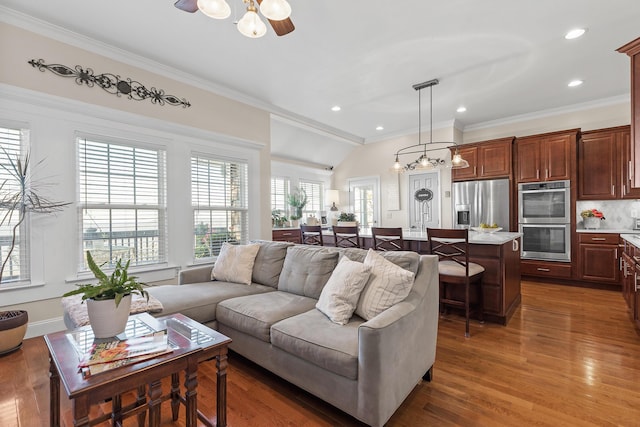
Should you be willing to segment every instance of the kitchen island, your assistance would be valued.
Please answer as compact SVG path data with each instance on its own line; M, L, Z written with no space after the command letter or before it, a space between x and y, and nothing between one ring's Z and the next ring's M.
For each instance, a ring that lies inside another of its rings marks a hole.
M483 275L482 283L484 302L484 317L486 321L506 325L509 320L521 302L520 279L520 240L523 234L514 232L506 232L484 233L469 231L470 260L481 265L486 269ZM429 253L427 232L403 230L403 238L405 242L405 249L424 254ZM367 228L361 228L359 232L362 248L373 248L371 230ZM325 245L333 246L333 236L331 231L324 231Z

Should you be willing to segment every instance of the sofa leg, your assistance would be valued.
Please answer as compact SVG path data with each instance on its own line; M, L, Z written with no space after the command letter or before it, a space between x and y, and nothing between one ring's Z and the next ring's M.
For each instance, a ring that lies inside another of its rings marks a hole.
M433 377L433 366L422 376L423 380L430 382L432 381Z

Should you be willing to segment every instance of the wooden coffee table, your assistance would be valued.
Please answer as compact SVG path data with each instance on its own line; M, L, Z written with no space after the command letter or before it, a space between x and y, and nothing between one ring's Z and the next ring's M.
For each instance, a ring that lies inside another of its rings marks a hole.
M181 314L175 314L156 318L144 313L130 317L127 329L120 338L138 336L160 330L167 330L169 342L177 347L170 353L148 360L121 367L84 378L78 367L80 356L94 343L90 325L76 330L47 334L44 338L50 353L50 426L60 426L60 379L68 397L72 401L74 426L87 426L110 420L113 425L121 425L123 419L134 415L138 417L138 425L144 425L147 411L149 415L149 426L160 426L160 404L170 398L173 420L178 420L179 407L182 402L186 408L186 427L196 426L198 419L208 426L214 426L197 408L197 369L200 362L215 358L217 370L217 385L216 426L226 427L226 375L228 347L231 339ZM89 415L90 406L99 403L112 398L112 413L90 420ZM138 394L134 403L122 407L121 394L135 389ZM171 391L166 395L162 395L161 379L171 376ZM180 391L179 376L180 371L185 371L184 394ZM167 319L172 326L167 329Z

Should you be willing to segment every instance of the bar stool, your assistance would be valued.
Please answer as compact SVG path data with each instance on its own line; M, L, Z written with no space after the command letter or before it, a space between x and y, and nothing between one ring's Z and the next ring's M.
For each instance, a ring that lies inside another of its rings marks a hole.
M371 228L374 250L381 251L400 251L405 250L402 229L401 227L393 228L373 227Z
M468 229L429 229L427 231L430 253L439 257L440 306L441 313L446 306L463 307L465 312L465 337L469 337L470 302L470 289L473 284L477 292L477 302L475 306L480 322L483 323L483 305L482 278L485 269L480 265L469 261ZM464 288L464 300L454 299L454 290L460 287Z
M357 226L332 226L335 242L335 247L351 247L360 248L359 230Z
M317 245L324 246L322 231L322 227L320 226L305 225L301 225L302 244L313 245Z

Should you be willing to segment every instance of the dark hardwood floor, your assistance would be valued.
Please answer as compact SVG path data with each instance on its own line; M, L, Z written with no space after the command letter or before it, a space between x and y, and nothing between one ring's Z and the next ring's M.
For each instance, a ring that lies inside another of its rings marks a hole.
M463 319L451 315L440 319L434 381L419 383L389 422L389 426L451 425L474 426L640 426L640 335L631 322L626 306L620 293L612 291L523 282L523 302L507 327L471 322L471 339L465 339ZM357 426L362 425L352 418L240 357L232 353L228 373L228 421L230 426ZM49 401L47 352L42 337L25 340L21 350L0 358L0 427L31 427L48 425ZM206 362L199 371L199 406L206 414L214 414L215 366ZM71 426L69 402L63 397L63 426ZM184 425L182 421L171 423L169 407L163 405L163 426ZM94 415L109 409L109 404L93 408ZM126 420L125 425L135 425L134 420Z

